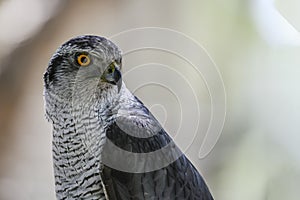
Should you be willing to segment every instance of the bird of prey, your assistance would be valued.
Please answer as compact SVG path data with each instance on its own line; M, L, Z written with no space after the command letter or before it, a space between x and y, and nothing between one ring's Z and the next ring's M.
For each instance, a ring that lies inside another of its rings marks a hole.
M123 81L121 72L122 58L120 49L109 40L103 37L91 35L83 35L71 39L60 46L51 59L44 75L44 93L46 117L53 124L53 138L52 145L56 195L57 199L86 199L109 200L212 200L213 198L204 180L194 166L180 150L155 118L142 102L127 89Z

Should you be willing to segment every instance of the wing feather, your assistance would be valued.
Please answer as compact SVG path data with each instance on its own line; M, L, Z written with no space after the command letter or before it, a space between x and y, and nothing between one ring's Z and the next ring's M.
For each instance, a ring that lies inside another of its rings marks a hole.
M213 199L205 182L199 173L190 161L182 154L177 160L158 170L148 172L136 173L126 172L111 168L110 166L104 165L102 169L101 177L108 195L108 200L213 200ZM133 118L129 116L122 124L115 122L110 125L106 132L107 139L111 141L115 145L125 151L136 153L146 153L156 151L164 147L170 143L172 139L162 128L158 129L157 134L146 137L136 137L137 125L138 127L138 134L149 134L148 126L139 125L140 123L136 121L137 117ZM152 125L156 123L157 127L161 127L157 121L143 104L138 100L139 105L142 106L143 116L147 115L147 118L152 120ZM125 132L123 127L124 122L127 127ZM128 133L128 130L133 130L134 134ZM104 153L109 154L112 152L105 152ZM131 161L136 163L136 160ZM118 163L117 164L122 165L122 163Z

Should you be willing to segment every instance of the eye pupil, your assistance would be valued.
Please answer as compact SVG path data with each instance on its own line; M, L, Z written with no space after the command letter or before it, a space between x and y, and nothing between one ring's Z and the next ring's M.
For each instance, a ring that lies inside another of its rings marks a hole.
M86 57L82 57L81 60L82 63L86 63L87 62L87 58Z

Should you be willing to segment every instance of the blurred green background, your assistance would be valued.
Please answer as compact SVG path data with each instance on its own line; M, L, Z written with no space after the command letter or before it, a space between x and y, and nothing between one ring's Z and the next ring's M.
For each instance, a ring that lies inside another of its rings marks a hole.
M219 68L225 85L227 97L227 116L222 134L213 150L204 159L199 159L196 152L187 152L189 157L204 176L215 198L221 200L277 200L281 199L298 200L300 195L299 187L300 183L300 79L300 2L296 0L226 0L197 1L163 0L142 1L138 0L124 1L117 0L107 1L101 0L73 1L53 0L1 0L0 5L0 165L0 200L29 199L55 199L51 151L51 125L44 119L43 84L42 77L51 56L60 44L74 36L82 34L95 34L108 37L129 29L143 27L162 27L182 32L195 40L204 47ZM197 144L193 142L193 147L197 149ZM169 124L170 130L173 124Z

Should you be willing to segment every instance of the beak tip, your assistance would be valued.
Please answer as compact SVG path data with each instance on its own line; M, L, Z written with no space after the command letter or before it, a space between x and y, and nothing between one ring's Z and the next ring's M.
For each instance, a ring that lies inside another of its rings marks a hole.
M118 80L117 84L118 92L119 93L121 89L122 85L122 79Z

